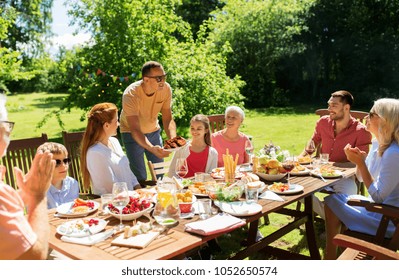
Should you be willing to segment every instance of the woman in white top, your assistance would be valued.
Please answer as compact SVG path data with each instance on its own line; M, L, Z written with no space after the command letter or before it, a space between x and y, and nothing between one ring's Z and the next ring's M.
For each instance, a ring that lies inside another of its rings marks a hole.
M117 134L117 129L119 125L118 116L118 110L115 104L111 103L101 103L94 106L88 114L88 122L82 142L81 155L81 165L83 177L83 182L85 189L89 189L91 184L93 193L99 195L112 192L112 187L114 182L126 182L130 191L141 187L129 166L129 162L117 138L113 137Z
M203 172L210 173L212 169L217 167L218 152L211 145L211 140L209 119L205 115L199 114L193 117L190 122L190 132L193 140L187 145L175 153L172 159L169 171L169 177L177 176L175 168L176 160L178 158L184 158L187 160L188 172L185 176L186 178L193 177L196 172Z

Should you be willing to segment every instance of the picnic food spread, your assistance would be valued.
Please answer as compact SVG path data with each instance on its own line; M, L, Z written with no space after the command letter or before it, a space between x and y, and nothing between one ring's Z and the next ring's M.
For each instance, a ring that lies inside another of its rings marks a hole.
M172 149L181 147L185 145L186 145L186 141L183 137L179 136L177 136L173 138L165 141L164 148L165 149Z
M282 183L280 182L276 182L274 183L268 188L273 191L283 192L289 190L289 188L288 184Z
M72 206L71 212L74 213L84 213L89 211L89 210L94 208L94 202L92 201L88 201L78 198L77 197L74 201L74 203Z

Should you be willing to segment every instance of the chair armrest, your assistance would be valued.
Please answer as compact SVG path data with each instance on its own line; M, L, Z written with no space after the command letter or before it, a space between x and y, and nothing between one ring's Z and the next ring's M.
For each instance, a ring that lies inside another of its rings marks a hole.
M349 248L362 252L381 260L386 260L390 259L395 260L399 260L399 253L392 251L388 249L366 241L346 235L342 234L337 234L333 239L334 244L340 247Z
M372 202L365 200L355 199L351 199L349 200L348 201L348 205L354 206L363 207L369 211L372 212L376 212L394 219L399 219L399 208L394 206L384 204L380 204Z

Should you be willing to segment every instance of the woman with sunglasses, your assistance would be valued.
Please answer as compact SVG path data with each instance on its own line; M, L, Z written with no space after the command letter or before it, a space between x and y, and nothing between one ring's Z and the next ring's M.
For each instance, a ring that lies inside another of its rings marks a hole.
M129 161L116 137L119 124L118 117L118 110L115 104L111 103L101 103L93 106L87 116L88 120L87 126L82 140L81 149L81 165L84 185L85 189L90 189L91 184L93 193L99 195L112 192L113 183L118 182L126 182L129 190L137 189L141 187L138 182L129 165Z
M333 243L333 237L340 232L342 227L345 226L351 230L371 235L375 235L381 219L381 214L367 211L365 208L351 206L347 204L348 199L352 198L375 201L376 202L399 207L399 174L397 166L399 159L399 99L384 98L377 100L371 110L366 124L367 128L375 137L372 146L367 157L365 152L356 147L352 148L349 144L344 149L348 160L356 164L358 179L363 182L367 189L370 196L369 198L357 195L349 196L342 193L336 193L325 198L326 238L326 244L325 259L336 259L337 255L337 247ZM394 225L390 223L387 230L387 238L391 237L395 229Z
M48 209L55 208L62 204L73 201L79 197L79 186L78 181L68 175L68 170L70 162L70 158L68 158L68 154L67 150L64 145L58 143L52 142L47 142L38 147L38 151L43 151L41 152L49 151L53 154L53 158L56 162L55 168L52 176L51 185L47 193L47 205Z

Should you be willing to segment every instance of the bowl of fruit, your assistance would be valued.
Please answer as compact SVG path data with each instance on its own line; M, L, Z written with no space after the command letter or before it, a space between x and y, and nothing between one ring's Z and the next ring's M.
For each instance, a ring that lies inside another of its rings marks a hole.
M146 199L142 199L135 197L130 196L130 198L129 202L122 210L122 215L120 215L119 210L110 203L108 205L108 209L110 214L116 218L120 220L120 216L123 221L130 221L136 219L140 217L144 214L148 212L153 208L153 204L150 200Z
M281 162L275 159L266 159L262 161L260 157L259 163L256 174L257 175L261 178L268 181L276 181L280 180L287 175L287 171L283 168Z

